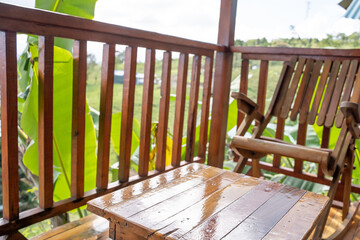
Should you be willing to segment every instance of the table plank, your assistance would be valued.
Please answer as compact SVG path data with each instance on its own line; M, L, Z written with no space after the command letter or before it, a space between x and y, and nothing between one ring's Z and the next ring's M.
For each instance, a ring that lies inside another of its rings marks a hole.
M295 205L275 226L263 239L265 240L278 239L303 239L311 230L314 226L314 220L318 219L319 213L321 214L324 210L323 208L329 200L329 198L325 196L310 192L307 192Z
M187 209L187 210L182 212L163 222L153 227L155 229L160 229L153 235L160 236L164 236L168 235L168 238L173 238L178 239L185 234L203 222L210 217L217 214L220 211L227 207L239 198L246 194L254 188L261 183L261 180L253 178L246 178L244 177L235 182L223 189L213 194L209 197Z
M203 222L197 226L193 226L193 229L180 238L189 240L192 239L196 240L209 239L220 239L242 222L252 213L262 205L270 198L275 194L284 187L281 184L267 181L262 181L260 184L253 188L247 193L237 199L228 206L222 210L208 218ZM241 189L235 189L233 192L239 191Z
M126 220L140 224L146 226L151 227L192 206L202 200L206 198L216 192L224 188L240 178L245 176L230 172L224 172L220 175L218 175L199 185L183 193L177 195L136 214L131 216Z
M100 216L104 216L105 214L104 209L112 205L117 204L131 198L135 197L162 186L170 183L175 180L180 179L183 177L188 176L201 170L208 168L208 166L196 163L194 163L181 167L169 172L150 178L138 183L108 194L92 200L87 203L87 209L92 212Z
M240 236L244 239L262 239L282 218L298 201L305 193L307 191L288 186L284 186L281 190L272 197L254 212L244 221L223 238L224 240L229 239L236 239Z
M221 174L224 170L217 168L210 168L204 169L185 177L176 180L168 184L162 186L158 188L147 192L139 196L109 207L105 209L106 213L104 217L108 218L112 217L118 217L121 219L126 218L135 214L176 195L184 192L200 184L217 175Z

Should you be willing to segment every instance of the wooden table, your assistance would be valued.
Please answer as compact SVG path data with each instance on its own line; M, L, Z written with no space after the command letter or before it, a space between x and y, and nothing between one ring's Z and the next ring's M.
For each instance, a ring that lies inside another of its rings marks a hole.
M199 164L193 163L130 186L93 200L88 203L88 210L96 214L106 218L110 221L110 238L115 239L269 239L302 239L309 236L325 206L328 201L328 197L287 186Z

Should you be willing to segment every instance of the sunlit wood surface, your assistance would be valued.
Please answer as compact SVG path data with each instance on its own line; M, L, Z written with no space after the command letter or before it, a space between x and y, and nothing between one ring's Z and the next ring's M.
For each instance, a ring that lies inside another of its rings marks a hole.
M88 202L88 209L98 215L110 220L109 237L113 239L302 239L310 234L325 206L328 201L328 197L277 183L271 182L216 168L194 163L144 181Z

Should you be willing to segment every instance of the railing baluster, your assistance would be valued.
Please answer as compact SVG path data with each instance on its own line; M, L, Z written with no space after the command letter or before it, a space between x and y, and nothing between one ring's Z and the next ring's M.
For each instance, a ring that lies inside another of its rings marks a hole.
M180 55L178 67L178 74L176 94L175 116L174 125L173 141L172 160L172 166L180 166L181 157L182 137L183 133L184 113L185 107L186 85L187 81L188 61L188 55L182 52Z
M278 117L277 120L277 125L275 137L278 139L282 140L284 135L285 120L282 118ZM274 154L273 159L273 167L278 168L280 167L281 161L281 156L279 155Z
M171 70L171 52L164 52L163 58L162 73L161 90L161 94L159 112L159 121L157 137L157 149L156 166L156 170L160 171L164 171L165 169L167 138L168 119L169 111L170 92Z
M115 44L105 44L103 47L103 57L102 61L101 82L100 105L99 128L98 144L97 163L97 178L96 185L98 190L102 190L107 188L108 184L109 161L110 139L111 122L113 90L115 58Z
M52 207L53 203L53 81L54 37L48 36L44 37L39 35L39 74L38 78L39 82L39 110L38 112L39 116L38 130L39 152L39 206L44 209Z
M213 60L213 58L211 57L206 57L205 62L204 80L203 87L202 105L201 114L200 132L199 137L198 152L197 156L203 161L205 161L206 153L206 149L208 133L209 111L210 106L210 102L212 83Z
M187 138L186 149L185 160L188 162L193 162L194 153L195 147L195 142L196 124L197 116L198 100L200 80L201 62L201 56L197 55L193 57L192 74L191 79L190 93L189 108L188 120L187 131Z
M297 144L301 145L305 145L306 141L307 125L307 123L302 123L304 124L299 123L297 137ZM300 159L295 159L294 170L294 172L298 173L302 173L303 165L303 161Z
M247 95L248 87L248 83L249 65L249 60L247 59L242 59L241 69L240 84L240 92L246 95ZM238 114L237 127L239 127L244 118L244 114L239 111L238 110Z
M139 170L138 172L139 176L147 176L149 169L149 158L151 135L151 129L152 125L151 122L152 118L153 98L154 80L155 60L155 49L147 49L146 51L145 68L143 90L142 106L141 125L140 139L139 160Z
M331 128L325 127L324 125L323 129L321 143L321 148L327 148L329 147L330 135ZM318 178L324 178L324 174L320 165L318 165Z
M19 186L18 163L18 144L17 121L17 71L16 48L16 33L12 32L0 32L0 69L3 69L0 73L1 93L1 117L2 153L2 180L3 202L3 218L9 221L16 220L19 216Z
M83 197L84 193L84 161L85 139L85 118L86 96L87 50L87 41L74 41L73 58L73 86L72 121L72 132L71 165L71 197L77 199Z
M121 129L120 144L119 167L119 179L121 182L125 182L129 180L130 167L131 141L132 137L133 121L134 101L136 78L136 67L137 47L127 47L125 51L125 61L124 72L123 91L122 110Z

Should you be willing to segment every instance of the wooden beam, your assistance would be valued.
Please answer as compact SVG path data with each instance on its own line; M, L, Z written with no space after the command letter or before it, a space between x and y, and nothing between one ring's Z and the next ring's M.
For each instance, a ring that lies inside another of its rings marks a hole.
M53 75L54 43L54 37L47 37L39 36L39 71L38 75L39 87L38 93L39 103L38 119L39 123L38 128L39 154L39 207L46 209L52 207L53 203Z
M227 121L229 103L230 87L232 69L233 55L231 52L217 52L216 57L214 80L214 90L212 112L212 117L210 131L208 165L222 168L223 164L224 156ZM237 0L222 0L221 3L218 38L218 44L228 47L234 44L234 35L236 14L237 4Z
M0 32L0 64L1 102L1 134L2 140L1 144L2 164L2 184L3 206L3 218L10 221L17 219L19 215L19 185L18 162L18 153L17 106L17 71L16 48L16 33L12 32Z

